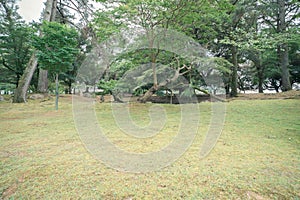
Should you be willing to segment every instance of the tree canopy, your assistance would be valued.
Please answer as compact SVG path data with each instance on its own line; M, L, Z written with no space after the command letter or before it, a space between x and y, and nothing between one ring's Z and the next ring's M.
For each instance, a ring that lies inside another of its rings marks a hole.
M104 66L105 70L103 77L98 77L82 80L89 86L104 88L109 93L112 87L116 87L121 84L120 79L129 74L139 66L150 63L144 74L150 84L142 86L142 81L136 84L151 92L144 91L145 96L150 96L165 87L163 81L158 78L162 66L167 66L171 70L181 69L179 75L188 80L188 85L199 89L207 86L201 72L196 72L200 61L191 62L173 52L162 49L157 39L161 35L157 30L172 30L191 38L204 48L215 63L225 85L226 93L235 96L239 92L251 89L262 93L266 89L273 89L277 91L286 91L299 84L299 48L300 44L299 31L299 2L295 0L274 0L204 1L182 0L161 1L157 0L146 1L128 0L97 0L98 10L94 9L90 1L74 0L62 1L48 0L43 14L46 20L40 23L30 24L23 21L18 12L15 0L2 0L0 4L1 13L0 18L0 50L1 88L19 88L19 83L24 83L24 79L32 85L31 89L37 88L37 78L39 74L32 65L36 64L41 69L48 69L50 74L58 74L71 93L78 70L92 48L98 43L106 43L112 36L127 32L133 35L123 35L125 43L134 37L134 31L142 31L147 38L146 48L119 55L108 66ZM34 73L27 78L23 78L28 72ZM179 45L180 41L172 41L174 46ZM49 23L50 19L57 22ZM33 59L35 54L38 60ZM29 88L21 86L24 90ZM153 77L150 81L148 76Z

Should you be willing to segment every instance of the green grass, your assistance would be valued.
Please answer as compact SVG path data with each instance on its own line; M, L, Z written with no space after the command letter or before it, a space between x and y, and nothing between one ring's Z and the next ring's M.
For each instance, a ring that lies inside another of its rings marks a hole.
M237 100L226 103L227 109L226 120L222 134L212 152L205 159L199 159L199 151L209 124L210 116L210 103L200 103L201 119L198 133L193 143L189 149L183 156L170 166L155 172L137 174L121 172L109 168L89 154L82 143L78 134L73 120L71 98L66 96L60 99L59 111L54 111L54 101L31 101L26 104L13 104L0 101L0 199L31 199L246 199L300 199L300 100ZM96 105L97 116L107 137L119 147L129 151L140 152L145 152L157 150L168 144L176 134L180 120L178 115L179 107L175 105L161 105L166 109L168 116L168 122L158 136L145 139L135 139L128 136L118 129L112 116L110 104L105 103ZM151 104L129 104L132 116L136 123L142 125L149 123L147 112Z

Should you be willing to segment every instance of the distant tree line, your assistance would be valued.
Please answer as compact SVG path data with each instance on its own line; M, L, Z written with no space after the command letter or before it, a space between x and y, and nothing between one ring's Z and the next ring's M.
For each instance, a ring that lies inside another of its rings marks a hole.
M219 66L225 86L227 95L236 96L241 91L255 89L261 93L266 89L273 89L277 91L287 91L292 89L292 85L300 82L300 65L299 2L295 0L232 0L214 1L174 0L165 1L155 0L151 1L129 0L97 0L101 6L97 11L88 0L47 0L40 22L25 23L18 13L17 0L0 0L0 89L14 91L14 102L25 102L27 91L46 93L54 87L53 83L61 82L66 93L72 93L72 91L79 67L94 44L104 41L112 35L133 25L151 33L157 28L163 28L175 30L192 38L211 53ZM146 86L141 82L139 86L143 89L141 101L145 102L150 96L164 88L164 83L157 79L157 72L161 63L178 72L179 76L185 77L193 88L198 88L206 84L198 73L194 72L195 67L186 60L175 55L171 52L160 51L149 44L149 49L132 52L121 56L108 66L104 76L96 80L82 80L88 85L95 86L103 89L105 93L112 93L121 77L142 64L151 63L151 70L147 74L152 76L151 84ZM51 41L41 41L48 36L57 38L58 43ZM58 33L70 33L70 40L64 44L65 36ZM54 51L55 46L50 47L52 42L59 48Z

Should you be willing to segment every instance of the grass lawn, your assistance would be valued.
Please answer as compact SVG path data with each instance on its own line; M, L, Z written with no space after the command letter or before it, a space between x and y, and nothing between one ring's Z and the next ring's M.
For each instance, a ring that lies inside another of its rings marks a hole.
M199 159L199 151L209 125L211 108L210 103L200 103L200 125L195 140L186 153L170 166L154 172L136 174L117 171L108 167L93 157L85 148L75 128L72 111L72 101L70 96L65 96L60 99L59 111L54 111L54 100L40 102L38 100L23 104L0 103L0 199L300 199L300 99L272 100L235 100L226 103L226 119L222 134L212 152L203 159ZM168 122L159 135L146 139L135 139L123 134L115 124L109 103L97 103L96 108L97 116L107 137L114 143L127 151L146 152L158 150L169 143L175 135L180 123L179 105L160 105L165 108L168 118ZM142 125L149 122L147 112L151 104L132 104L128 105L131 111L132 117L137 123Z

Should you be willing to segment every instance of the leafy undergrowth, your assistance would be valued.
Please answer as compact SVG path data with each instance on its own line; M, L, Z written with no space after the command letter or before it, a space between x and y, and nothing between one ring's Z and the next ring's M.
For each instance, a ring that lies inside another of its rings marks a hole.
M75 128L72 111L72 101L70 96L65 96L60 99L59 111L54 111L54 101L31 101L26 104L13 104L6 102L0 102L0 195L0 199L148 199L295 199L300 198L300 124L299 115L300 101L296 99L280 100L238 100L227 102L226 120L222 134L216 146L210 154L203 159L199 159L199 150L209 126L211 105L209 102L199 104L201 112L201 120L198 133L193 143L183 156L171 165L158 171L138 174L122 172L110 168L93 157L85 148ZM146 139L135 139L123 133L117 126L111 113L111 103L96 103L96 109L98 120L102 125L103 131L112 142L128 151L145 152L157 150L168 144L176 134L180 123L180 107L176 105L161 105L166 110L168 122L157 136ZM152 104L128 104L133 119L137 124L144 125L149 124L148 110Z

